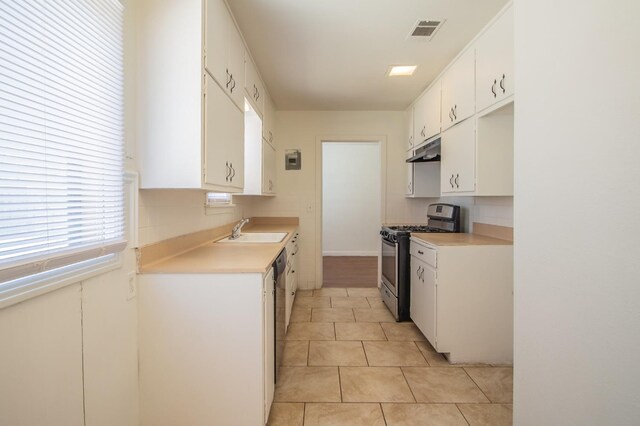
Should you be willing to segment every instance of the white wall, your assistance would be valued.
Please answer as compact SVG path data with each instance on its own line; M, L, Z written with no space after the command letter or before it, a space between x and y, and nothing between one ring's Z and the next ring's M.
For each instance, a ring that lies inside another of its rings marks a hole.
M323 256L378 256L380 241L378 233L381 225L381 203L380 143L364 142L324 142L322 146L322 189L323 193L322 204L322 234Z
M515 117L515 343L514 416L516 425L636 425L640 416L640 373L638 362L640 351L640 163L640 27L636 24L640 11L640 1L613 4L606 0L515 1L515 70L517 90Z

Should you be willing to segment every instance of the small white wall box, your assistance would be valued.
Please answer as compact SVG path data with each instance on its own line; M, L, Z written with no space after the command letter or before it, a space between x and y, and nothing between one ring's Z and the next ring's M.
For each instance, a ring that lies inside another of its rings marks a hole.
M285 170L301 170L301 150L294 149L292 150L285 150Z

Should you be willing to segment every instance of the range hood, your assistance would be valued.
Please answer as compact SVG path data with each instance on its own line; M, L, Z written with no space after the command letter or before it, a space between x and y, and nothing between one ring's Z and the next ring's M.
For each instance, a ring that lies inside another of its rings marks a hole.
M415 150L414 155L406 160L407 163L437 162L441 160L440 154L441 140L440 135L438 135L430 141L425 145Z

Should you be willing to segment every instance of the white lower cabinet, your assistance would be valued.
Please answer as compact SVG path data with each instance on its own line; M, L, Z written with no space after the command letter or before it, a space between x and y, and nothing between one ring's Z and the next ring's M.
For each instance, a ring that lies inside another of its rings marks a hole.
M264 355L264 408L265 412L264 416L265 422L268 420L271 406L274 398L275 384L275 371L274 367L275 363L275 290L274 271L272 267L265 276L263 285L264 291L263 309L264 315L264 340L263 344L265 357Z
M250 425L265 425L273 396L274 339L273 332L273 270L267 273L209 274L143 274L139 276L138 298L140 415L140 426Z
M508 244L462 245L434 245L412 238L410 247L411 257L411 304L410 308L411 318L437 352L446 354L451 363L478 363L509 364L513 363L513 246Z
M299 272L298 267L299 263L298 261L299 255L298 253L299 249L298 242L299 234L297 231L286 246L287 256L286 283L286 300L285 304L286 308L285 317L286 327L288 328L291 316L291 313L297 289Z

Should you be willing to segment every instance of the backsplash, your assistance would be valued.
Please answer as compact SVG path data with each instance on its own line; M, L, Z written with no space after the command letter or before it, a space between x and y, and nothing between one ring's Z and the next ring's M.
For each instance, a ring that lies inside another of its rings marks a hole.
M242 197L234 197L234 206L218 208L205 210L205 192L197 190L141 190L139 196L139 223L138 235L139 247L166 239L224 225L241 219L244 211Z

